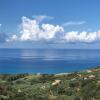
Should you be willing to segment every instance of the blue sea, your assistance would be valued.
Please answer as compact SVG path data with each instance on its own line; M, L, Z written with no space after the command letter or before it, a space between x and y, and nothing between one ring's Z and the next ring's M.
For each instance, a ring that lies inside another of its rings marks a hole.
M61 73L70 72L81 71L98 66L100 65L100 50L89 50L71 49L0 49L0 73L6 73L4 74L11 73L44 73Z

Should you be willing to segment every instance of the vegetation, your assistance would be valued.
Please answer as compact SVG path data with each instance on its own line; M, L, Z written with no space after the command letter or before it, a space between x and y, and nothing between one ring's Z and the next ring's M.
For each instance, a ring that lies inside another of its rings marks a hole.
M100 100L100 67L96 67L95 69L87 70L87 71L71 73L67 74L13 74L15 75L6 74L0 75L0 100Z

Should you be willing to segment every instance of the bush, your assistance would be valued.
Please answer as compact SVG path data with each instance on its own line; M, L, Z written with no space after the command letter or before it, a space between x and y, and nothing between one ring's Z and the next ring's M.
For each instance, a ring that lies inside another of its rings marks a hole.
M81 100L79 96L78 98L77 96L73 99L76 100Z
M69 89L67 90L66 91L66 95L70 96L74 94L74 91L70 89Z
M34 100L49 100L48 95L44 95L46 94L42 95L34 95Z
M80 86L78 85L80 85L78 81L73 81L69 83L69 87L73 88L78 87Z
M69 100L65 97L67 96L61 95L59 95L56 100Z

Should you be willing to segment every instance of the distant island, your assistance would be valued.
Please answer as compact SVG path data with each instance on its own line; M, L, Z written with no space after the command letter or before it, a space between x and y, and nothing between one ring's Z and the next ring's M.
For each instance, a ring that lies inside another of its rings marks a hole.
M100 66L97 67L93 69L89 69L85 71L79 72L68 73L54 74L27 74L29 73L23 74L0 74L0 100L100 100Z

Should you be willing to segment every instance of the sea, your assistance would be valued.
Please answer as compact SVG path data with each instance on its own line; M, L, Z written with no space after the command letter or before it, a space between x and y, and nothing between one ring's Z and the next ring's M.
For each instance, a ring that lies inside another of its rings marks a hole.
M35 73L46 74L64 73L83 71L87 69L93 68L100 65L100 50L98 49L64 49L0 49L0 74L13 74L26 73L30 73L37 74Z

